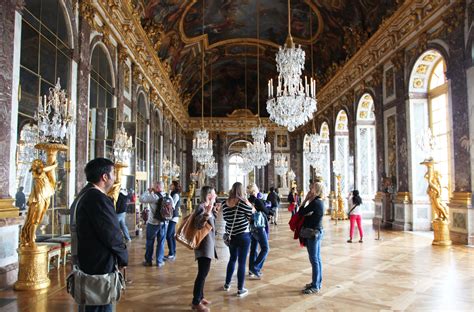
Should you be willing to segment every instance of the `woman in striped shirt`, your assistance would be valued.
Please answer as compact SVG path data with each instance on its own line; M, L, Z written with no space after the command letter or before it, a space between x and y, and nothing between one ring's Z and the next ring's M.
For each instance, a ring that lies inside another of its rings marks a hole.
M229 247L230 253L230 258L227 267L226 278L224 288L225 292L230 290L230 285L236 262L238 259L238 269L237 274L238 286L237 297L243 297L248 294L248 290L244 288L246 260L250 244L250 237L249 224L252 214L255 210L246 198L242 184L239 182L234 183L230 192L229 197L223 205L223 217L226 222L225 231L231 238Z

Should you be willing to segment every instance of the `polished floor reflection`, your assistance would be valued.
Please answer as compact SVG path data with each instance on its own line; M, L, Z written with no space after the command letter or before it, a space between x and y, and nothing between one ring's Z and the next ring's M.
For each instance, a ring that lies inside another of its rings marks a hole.
M205 290L205 297L212 301L211 311L303 311L308 310L337 311L380 311L384 310L429 311L474 311L474 249L464 246L436 247L431 245L432 233L394 232L382 231L382 240L375 240L376 232L372 229L370 220L364 223L365 236L364 243L346 243L349 226L348 220L335 225L327 216L324 222L326 233L322 246L323 269L323 292L317 295L301 295L300 288L310 280L311 270L306 250L298 246L286 224L289 217L285 212L279 226L272 225L270 236L270 253L264 267L262 280L246 280L246 286L250 293L246 298L236 298L236 279L234 275L231 292L221 291L229 252L221 240L217 241L219 260L212 263ZM192 297L192 288L197 269L193 252L178 245L177 259L161 268L141 266L144 253L144 236L133 239L130 248L130 263L127 276L131 281L122 300L116 307L116 311L189 311ZM5 312L16 311L77 311L75 305L65 290L64 280L67 273L63 265L58 272L55 268L51 272L52 286L44 293L16 292L11 289L0 291L0 310Z

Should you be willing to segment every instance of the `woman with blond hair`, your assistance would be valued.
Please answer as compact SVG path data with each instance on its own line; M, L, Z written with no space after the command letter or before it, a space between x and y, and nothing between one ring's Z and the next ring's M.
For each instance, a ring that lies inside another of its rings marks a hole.
M321 243L324 233L322 223L324 212L324 203L322 199L323 195L323 186L321 182L315 182L310 185L310 190L306 196L298 211L299 216L305 216L302 228L301 229L299 235L307 248L309 258L312 268L312 283L306 284L302 292L305 294L316 294L321 291L322 281L322 272L321 247Z
M253 226L251 226L251 239L249 259L249 278L254 279L260 279L262 274L261 271L269 251L268 237L266 230L268 226L268 217L269 211L265 206L263 200L257 198L259 191L258 187L254 183L248 185L247 191L249 195L248 199L250 203L252 203L257 212L253 214L253 221L252 219ZM257 251L258 245L260 245L260 251L258 254Z
M245 271L246 261L250 243L250 235L249 224L254 210L246 198L243 188L242 183L236 181L233 185L229 193L229 197L223 205L223 217L226 223L225 228L225 235L230 237L229 248L230 252L230 256L227 268L224 290L229 291L231 286L230 285L236 262L238 259L238 267L237 274L238 286L237 297L243 297L248 294L248 290L244 288L245 276Z

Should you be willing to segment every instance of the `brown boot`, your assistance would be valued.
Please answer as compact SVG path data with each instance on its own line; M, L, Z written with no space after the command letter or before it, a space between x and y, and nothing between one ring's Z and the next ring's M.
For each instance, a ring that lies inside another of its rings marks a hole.
M203 304L201 303L200 303L196 305L194 304L192 305L192 309L193 311L204 312L208 312L211 310Z

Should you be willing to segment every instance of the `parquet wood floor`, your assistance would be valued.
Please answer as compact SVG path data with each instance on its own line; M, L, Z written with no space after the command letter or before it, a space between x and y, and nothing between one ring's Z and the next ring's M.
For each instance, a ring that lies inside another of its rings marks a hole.
M212 301L211 311L383 311L474 311L474 249L464 246L438 247L431 245L432 233L394 232L384 230L381 234L383 240L375 240L376 232L372 229L370 221L364 221L365 243L347 243L349 221L339 222L337 226L326 216L324 221L325 233L322 250L323 266L323 292L318 295L301 295L300 290L304 284L310 281L311 269L306 250L298 245L287 225L289 214L284 212L279 226L271 226L270 241L270 252L264 267L262 280L246 280L246 287L250 292L248 297L236 298L236 279L235 274L230 293L222 290L228 256L228 251L222 240L218 241L219 260L213 262L206 284L205 297ZM192 290L197 268L193 253L178 244L176 261L167 263L163 268L142 266L145 239L143 235L134 239L130 247L130 264L127 271L130 280L123 298L114 309L119 312L146 311L189 311L192 297ZM64 288L67 270L63 265L59 271L51 270L52 286L45 292L16 292L10 289L0 291L0 310L5 312L28 311L77 311L76 307ZM222 222L218 227L222 234Z

